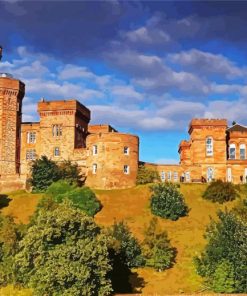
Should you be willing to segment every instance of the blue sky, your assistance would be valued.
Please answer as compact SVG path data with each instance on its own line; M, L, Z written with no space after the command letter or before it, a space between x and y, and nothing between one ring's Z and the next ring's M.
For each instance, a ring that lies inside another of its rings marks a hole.
M0 72L9 72L26 83L26 94L23 107L23 121L37 121L36 105L41 97L51 100L76 98L92 110L92 123L110 123L120 131L138 134L140 138L140 160L152 162L173 163L179 160L177 151L180 140L188 138L187 131L189 121L194 117L227 118L230 125L233 120L247 125L247 88L246 84L247 64L247 39L246 35L247 19L247 2L229 1L208 2L188 1L179 2L175 1L99 1L27 1L9 0L0 2L0 43L4 48L4 55L0 68Z

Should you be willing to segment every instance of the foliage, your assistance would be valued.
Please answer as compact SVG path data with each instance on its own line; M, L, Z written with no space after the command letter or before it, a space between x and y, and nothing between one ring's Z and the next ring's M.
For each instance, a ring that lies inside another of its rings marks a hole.
M214 201L212 202L217 202L221 204L225 202L234 200L237 196L238 198L237 188L235 185L230 182L224 182L221 180L218 180L211 182L203 194L203 198L209 200Z
M245 198L246 199L241 199L238 203L233 209L232 212L243 221L247 224L247 199Z
M112 238L111 242L111 246L115 251L120 256L122 260L127 266L131 268L134 267L139 267L144 265L144 260L142 256L141 248L136 238L131 234L130 230L127 225L123 222L116 223L116 221L112 227L108 229L108 235Z
M160 177L158 171L154 170L144 166L145 165L140 165L138 169L137 179L136 183L138 184L136 185L143 184L154 183L156 181L160 182Z
M247 291L247 224L240 219L232 212L218 212L219 222L212 221L207 230L205 236L208 241L204 251L201 256L195 258L195 262L198 274L205 278L205 280L212 289L217 292L226 292L246 293Z
M29 180L34 192L44 192L52 183L57 181L61 179L65 180L70 184L74 184L79 185L81 176L80 177L80 172L77 164L72 164L71 161L63 161L59 166L53 161L47 158L47 156L41 156L41 158L33 161L31 169L31 174L32 176L30 180Z
M151 212L155 215L175 221L180 217L185 216L188 212L189 209L185 203L183 195L179 191L176 185L171 183L161 183L150 186L152 192L151 199Z
M70 184L75 184L80 185L81 183L81 177L79 169L78 164L74 164L70 161L69 160L65 160L59 165L60 175L61 179L65 180Z
M42 192L46 190L52 183L57 181L61 178L60 174L60 170L55 162L47 158L47 156L42 156L40 157L42 158L34 160L31 168L31 172L32 176L30 180L30 182L33 187L33 191L38 192Z
M18 249L18 242L23 235L25 229L24 226L15 224L13 217L7 216L0 216L0 285L5 285L13 280L13 257L16 253Z
M160 271L168 268L172 266L175 260L176 251L171 245L166 231L159 231L158 229L157 218L153 218L151 221L144 234L144 240L142 244L144 256L146 260L146 266L152 267Z
M46 192L46 195L52 198L55 202L60 203L65 199L69 199L72 203L73 205L86 213L90 216L94 216L101 208L101 205L99 201L94 193L91 189L87 187L83 187L79 188L74 185L70 185L67 181L61 180L57 182L56 182L49 186L49 187Z
M26 234L20 243L20 250L15 256L15 264L14 269L16 277L16 282L34 289L35 295L93 295L109 295L111 292L111 286L110 281L107 276L111 268L108 260L107 239L93 220L78 209L74 209L68 201L58 205L53 211L47 211L43 209L39 211L34 224L29 227Z

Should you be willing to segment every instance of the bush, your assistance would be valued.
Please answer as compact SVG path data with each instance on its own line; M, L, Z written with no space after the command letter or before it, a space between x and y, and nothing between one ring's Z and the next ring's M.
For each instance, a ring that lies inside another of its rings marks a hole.
M160 177L158 171L154 170L151 169L144 166L145 165L140 165L138 169L137 179L136 183L138 184L136 185L143 184L153 183L157 181L158 182L160 181Z
M232 212L218 212L219 222L211 221L211 223L207 229L205 236L208 242L204 250L200 256L195 258L195 263L198 274L202 276L209 287L216 292L225 293L247 293L247 258L246 254L247 246L247 224L240 219Z
M180 217L185 216L188 212L188 208L184 200L183 195L179 191L176 185L171 183L159 183L161 184L156 184L150 187L152 192L151 199L151 211L154 215L169 219L175 221Z
M78 209L73 208L69 202L58 204L58 207L52 211L47 211L41 208L36 218L34 225L30 226L26 234L20 243L20 250L15 256L15 261L14 268L16 283L24 285L34 289L35 295L92 295L109 295L112 290L108 274L111 269L108 257L107 243L107 239L93 220Z
M81 188L74 186L76 185L71 185L67 182L63 180L54 183L47 189L46 194L47 196L52 198L56 203L60 203L64 200L67 199L71 201L73 205L83 211L90 216L94 216L101 208L101 205L99 201L94 193L90 188L86 187L81 187Z
M171 245L169 240L166 231L159 231L158 229L157 218L153 218L144 234L144 240L142 244L143 249L144 257L146 261L146 266L152 267L159 271L166 269L172 266L175 260L176 251Z
M81 178L78 166L77 164L72 164L71 161L63 161L59 166L53 161L47 158L47 156L42 156L41 158L34 161L31 168L31 177L29 181L33 188L33 191L38 192L44 192L52 183L62 179L66 181L67 183L72 184L80 185L81 181L80 180Z
M219 180L211 182L203 194L203 198L209 200L214 201L212 202L217 202L221 204L225 202L234 200L238 195L236 186L230 182L223 182L222 180Z

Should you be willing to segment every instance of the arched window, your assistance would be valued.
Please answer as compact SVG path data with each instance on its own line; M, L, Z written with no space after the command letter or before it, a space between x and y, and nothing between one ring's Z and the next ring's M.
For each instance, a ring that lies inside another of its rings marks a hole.
M206 140L206 156L213 156L213 138L211 137L207 137Z
M240 144L240 159L245 159L246 157L246 145L244 144Z
M230 144L229 149L229 159L235 159L236 157L236 145L234 144Z

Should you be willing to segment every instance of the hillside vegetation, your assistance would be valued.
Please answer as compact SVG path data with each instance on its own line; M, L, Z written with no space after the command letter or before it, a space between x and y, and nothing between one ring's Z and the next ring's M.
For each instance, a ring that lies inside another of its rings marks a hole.
M202 198L206 185L198 184L181 184L181 191L190 210L188 216L183 217L176 221L174 221L158 218L160 227L168 232L168 235L171 240L171 244L177 248L176 264L170 269L160 272L150 268L143 268L135 269L131 281L136 290L142 290L142 295L159 294L191 293L202 291L202 279L196 274L192 259L202 251L206 242L203 236L206 228L210 221L210 217L216 219L218 209L233 208L237 201L233 201L223 205L215 204ZM144 232L152 217L153 217L149 208L150 190L148 185L140 185L132 189L104 191L102 190L94 190L103 207L99 213L95 216L95 222L101 225L109 226L119 221L124 221L136 237L142 241ZM28 223L30 217L34 211L39 199L42 197L42 194L32 194L22 191L18 191L6 196L2 195L1 200L0 209L3 214L14 216L16 221L22 223ZM31 295L31 290L14 291L13 287L10 286L0 290L0 295Z

